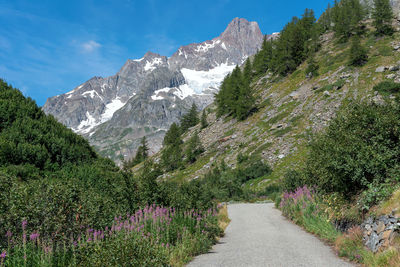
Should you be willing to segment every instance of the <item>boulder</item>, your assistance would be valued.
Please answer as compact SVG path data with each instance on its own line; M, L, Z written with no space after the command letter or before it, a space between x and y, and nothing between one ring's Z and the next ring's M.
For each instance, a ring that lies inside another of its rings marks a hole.
M392 65L394 66L389 66L388 70L389 68L389 71L394 71L392 72L397 71L400 69L400 67L397 65Z
M376 68L375 72L377 73L381 73L383 72L388 68L384 66L379 66L381 67Z

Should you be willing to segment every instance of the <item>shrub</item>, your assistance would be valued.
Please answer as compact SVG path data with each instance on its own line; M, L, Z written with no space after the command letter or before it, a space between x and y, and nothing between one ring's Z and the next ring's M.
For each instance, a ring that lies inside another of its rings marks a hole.
M400 90L400 84L390 80L387 80L380 83L373 88L374 90L384 94L397 94Z
M298 188L303 186L304 184L304 180L302 176L301 172L295 170L289 169L284 175L283 180L282 178L281 184L282 190L288 192L292 192L296 190Z
M346 108L332 121L325 132L314 136L310 144L309 154L306 163L305 179L307 184L316 185L325 192L339 192L350 198L356 192L367 189L370 183L378 184L384 182L387 178L391 180L396 179L400 158L400 114L398 105L379 105L363 103L352 103Z

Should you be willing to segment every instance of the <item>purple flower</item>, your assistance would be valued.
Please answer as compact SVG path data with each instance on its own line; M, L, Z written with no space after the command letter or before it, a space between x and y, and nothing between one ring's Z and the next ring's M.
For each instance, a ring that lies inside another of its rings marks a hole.
M34 241L38 238L40 234L38 233L32 233L30 236L30 240L33 241Z
M0 254L0 258L4 259L7 255L6 251L4 251Z
M22 223L22 229L25 230L27 225L27 221L25 220L23 220Z
M8 230L5 236L8 238L11 238L12 236L12 232Z

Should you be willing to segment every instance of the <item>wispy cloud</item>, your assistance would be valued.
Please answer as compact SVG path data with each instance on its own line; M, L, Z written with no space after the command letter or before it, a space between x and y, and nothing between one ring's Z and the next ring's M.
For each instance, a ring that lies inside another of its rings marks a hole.
M86 42L81 45L82 51L82 52L86 53L90 53L93 52L102 46L101 44L93 40L91 40Z

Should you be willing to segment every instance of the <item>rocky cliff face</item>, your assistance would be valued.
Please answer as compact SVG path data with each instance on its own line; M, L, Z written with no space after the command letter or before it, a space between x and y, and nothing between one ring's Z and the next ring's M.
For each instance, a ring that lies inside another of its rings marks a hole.
M263 36L256 22L250 22L244 19L235 18L220 36L211 40L180 47L170 58L150 52L146 53L142 59L128 60L116 75L107 78L95 77L84 83L73 90L65 94L49 98L42 109L48 114L52 114L58 120L78 133L83 135L104 155L113 159L130 158L137 148L140 139L144 136L148 136L151 153L160 149L165 132L173 122L177 122L182 114L186 112L194 101L200 109L210 104L222 80L236 65L241 64L251 55L255 54L262 44Z

